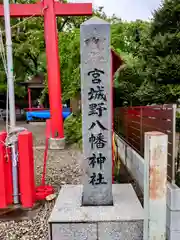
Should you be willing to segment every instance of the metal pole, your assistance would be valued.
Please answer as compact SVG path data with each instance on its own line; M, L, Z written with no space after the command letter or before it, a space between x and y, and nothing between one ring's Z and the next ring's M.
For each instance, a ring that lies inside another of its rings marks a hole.
M18 180L18 173L17 160L18 162L17 147L15 142L12 146L12 169L13 185L13 196L14 204L19 204L19 195Z
M9 105L10 123L10 127L11 131L15 127L16 123L15 109L15 105L14 86L13 67L13 63L12 46L11 33L10 20L9 1L10 0L3 0L4 6L4 13L5 25L6 41L7 61L7 78L9 93ZM13 184L13 193L14 203L17 204L19 203L18 188L18 184L17 161L16 146L15 142L12 146L12 164Z
M12 47L11 32L10 21L10 17L9 4L9 0L3 0L4 4L4 15L5 23L6 41L7 60L8 80L9 96L9 100L10 118L10 125L12 128L15 127L16 123L15 110L15 105L14 86L14 81L13 70L13 66Z

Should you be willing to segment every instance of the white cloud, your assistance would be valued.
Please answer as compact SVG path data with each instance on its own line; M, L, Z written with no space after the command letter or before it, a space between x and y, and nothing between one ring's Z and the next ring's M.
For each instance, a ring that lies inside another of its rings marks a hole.
M149 20L152 16L152 12L156 9L157 9L161 2L161 0L69 0L72 2L85 2L85 3L89 2L93 3L94 6L104 6L104 9L107 15L110 16L114 14L119 17L120 17L124 20L131 21L138 19Z

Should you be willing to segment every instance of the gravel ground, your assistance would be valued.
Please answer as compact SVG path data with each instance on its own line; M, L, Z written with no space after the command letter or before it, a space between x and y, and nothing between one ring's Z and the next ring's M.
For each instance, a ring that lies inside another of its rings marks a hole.
M47 168L46 181L47 184L51 184L55 189L56 193L58 193L62 185L67 184L79 184L81 181L82 171L81 169L82 155L78 149L74 147L64 149L60 151L49 151L48 156ZM55 200L51 202L46 202L39 207L35 213L35 215L32 220L12 221L0 222L0 240L36 240L34 239L43 240L48 240L48 226L47 222L55 202ZM40 149L44 146L45 140L45 125L41 125L37 126L32 125L23 123L16 123L19 125L24 127L33 132L34 146L35 171L36 177L36 183L37 187L40 184L42 171L43 159L44 150ZM131 183L133 186L138 196L140 201L143 203L142 194L137 185L133 180L124 167L121 164L120 179L120 183ZM4 123L0 123L0 132L4 127Z
M80 166L82 154L74 147L64 149L63 151L53 151L49 152L48 156L47 177L47 183L53 185L58 194L60 187L64 184L80 184L82 172ZM55 201L50 202L46 202L39 207L33 219L31 220L16 221L0 222L0 240L32 240L36 239L41 240L48 240L48 228L47 221L54 205ZM44 139L44 126L34 126L23 124L23 126L27 128L33 132L35 146L42 146ZM41 179L43 159L43 150L35 149L34 152L35 159L35 163L36 183L39 184ZM0 130L5 127L0 123Z

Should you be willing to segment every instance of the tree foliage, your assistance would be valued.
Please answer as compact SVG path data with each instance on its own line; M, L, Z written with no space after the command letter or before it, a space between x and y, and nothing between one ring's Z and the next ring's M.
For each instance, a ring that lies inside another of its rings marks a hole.
M66 142L70 144L76 143L80 145L81 147L82 141L82 118L80 113L77 115L71 115L65 120L64 127L66 139Z
M180 4L179 0L165 0L157 11L155 11L153 20L148 25L147 22L143 31L141 31L140 38L137 45L131 42L135 47L136 51L131 51L135 64L129 81L127 81L127 77L129 74L129 69L132 65L131 64L132 60L126 59L125 60L126 67L120 72L119 79L120 86L129 84L128 91L126 96L129 104L138 104L143 105L155 103L169 103L176 102L180 95L180 89L179 85L172 85L175 84L180 83L180 15ZM137 85L130 79L136 79ZM133 97L133 103L131 97ZM122 91L123 96L124 91Z
M45 47L43 17L33 17L28 19L11 19L14 65L15 84L16 94L22 96L25 94L24 88L20 87L16 83L28 80L38 73L43 73L47 76L46 69L46 58ZM80 40L80 33L79 28L82 23L90 17L83 16L81 17L57 17L57 27L58 31L60 55L61 71L61 78L63 93L63 100L66 100L76 94L80 87L80 50L79 46ZM0 64L0 70L1 82L0 91L2 92L6 91L6 77L4 73L4 69L2 64ZM104 19L108 19L103 11L103 8L100 8L94 11L94 15L95 15ZM46 86L42 93L41 100L43 101L48 91L48 87ZM11 2L22 3L26 3L26 0L17 0ZM35 0L29 0L28 3L35 3ZM3 20L1 23L1 27L4 30ZM3 31L3 38L5 44L5 35ZM63 0L64 4L68 0ZM115 17L111 18L115 21ZM47 83L47 77L45 82Z
M180 26L180 4L179 0L164 0L159 8L154 14L154 20L151 29L151 36L154 36L160 33L163 35L167 33L167 30L169 34L170 33L174 34L175 32L179 32Z

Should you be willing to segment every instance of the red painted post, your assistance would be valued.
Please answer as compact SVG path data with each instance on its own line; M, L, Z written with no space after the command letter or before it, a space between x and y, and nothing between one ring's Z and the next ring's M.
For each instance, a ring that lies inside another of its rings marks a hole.
M9 152L5 145L6 136L7 136L6 132L1 132L0 135L0 208L5 208L10 204L12 204L13 197L12 194L12 179L11 164L11 160L12 159L8 158Z
M18 140L19 162L19 175L20 195L20 199L21 203L24 208L32 208L35 202L35 188L34 171L34 167L33 148L33 144L32 133L27 131L26 131L19 133Z
M1 132L0 135L0 208L6 208L8 204L7 202L7 198L6 191L7 191L6 186L6 178L5 174L6 170L6 165L5 167L6 163L5 154L6 154L4 142L6 138L6 132Z
M54 6L54 1L50 0L44 0L44 7L48 7L48 8L44 10L44 20L45 38L46 44L47 66L48 80L49 98L51 119L52 129L52 137L55 138L64 138L63 119L62 112L63 108L62 105L61 92L60 71L59 55L58 50L58 43L57 28L55 11Z

